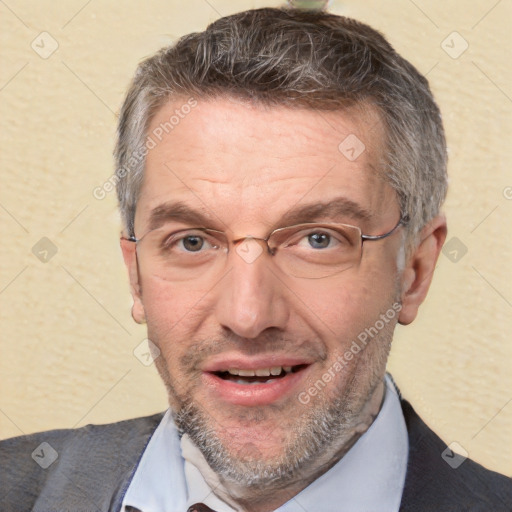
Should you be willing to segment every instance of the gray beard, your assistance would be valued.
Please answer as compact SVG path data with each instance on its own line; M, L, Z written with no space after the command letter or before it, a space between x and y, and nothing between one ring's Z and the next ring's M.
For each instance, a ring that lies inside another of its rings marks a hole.
M190 401L185 401L173 416L181 436L187 433L199 449L212 470L226 483L232 483L249 491L270 488L274 490L286 488L290 483L299 481L335 446L343 445L350 441L353 436L353 428L357 421L360 410L360 401L364 402L367 397L362 398L360 384L354 382L353 388L345 396L332 399L323 398L308 413L301 416L299 422L294 425L292 435L281 456L272 460L264 459L255 444L249 441L239 449L231 450L226 446L226 440L222 440L207 414ZM370 397L382 377L381 375L370 387L367 393ZM355 405L355 411L349 406Z

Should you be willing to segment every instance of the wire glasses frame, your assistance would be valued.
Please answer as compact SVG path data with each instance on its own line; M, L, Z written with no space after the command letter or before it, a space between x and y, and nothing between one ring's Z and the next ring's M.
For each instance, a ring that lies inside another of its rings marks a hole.
M274 260L283 272L294 277L316 279L331 276L359 264L362 254L362 249L364 241L377 241L387 238L397 231L399 227L407 225L408 217L402 216L396 225L389 231L383 234L375 235L364 235L359 227L345 224L315 223L304 223L275 229L265 239L249 236L236 239L229 239L225 232L208 228L191 228L170 230L165 226L149 231L140 238L133 236L123 239L137 244L137 250L146 253L138 255L138 261L146 259L146 264L152 273L165 280L176 281L188 280L206 277L206 273L217 266L222 259L217 256L229 253L230 244L234 246L236 251L247 263L251 263L262 253L261 242L266 245L268 254L278 257ZM179 250L177 246L188 239L189 244L191 240L200 241L199 251ZM312 243L321 243L326 240L335 242L335 247L313 247ZM205 242L210 246L210 250L201 251ZM301 242L307 237L308 241L305 247ZM260 242L260 244L249 245L250 241Z

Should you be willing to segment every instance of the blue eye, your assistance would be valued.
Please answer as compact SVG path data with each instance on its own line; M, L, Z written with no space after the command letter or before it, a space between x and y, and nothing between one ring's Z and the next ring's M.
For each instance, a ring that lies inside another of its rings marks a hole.
M320 230L312 231L310 230L305 232L303 231L295 234L299 236L292 237L292 243L289 245L294 245L293 238L297 240L296 245L304 250L309 250L313 249L316 251L327 249L333 249L342 245L343 236L340 236L340 234L331 232L327 230Z
M331 239L330 235L323 233L316 232L318 233L313 233L308 236L308 241L311 246L316 249L323 249L328 247L330 243Z

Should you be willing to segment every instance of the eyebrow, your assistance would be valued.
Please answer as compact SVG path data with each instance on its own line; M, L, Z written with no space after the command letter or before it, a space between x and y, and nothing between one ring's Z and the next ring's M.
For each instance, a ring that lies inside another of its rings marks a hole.
M338 220L348 218L356 220L367 221L373 217L372 213L355 202L345 197L338 197L324 203L313 203L295 207L289 210L281 219L280 224L285 225L291 225L310 222L315 222L322 219Z
M179 200L178 202L166 202L154 208L151 212L149 220L149 229L152 230L157 229L167 222L172 221L178 221L198 227L213 227L212 217L200 211L194 209Z
M344 197L339 197L324 203L315 203L299 206L295 206L285 213L274 228L328 219L334 221L347 218L363 221L368 221L373 217L372 213L355 202ZM154 208L151 212L149 222L149 230L155 230L170 221L179 221L197 227L215 228L220 223L215 221L214 217L203 210L197 210L182 202L166 202Z

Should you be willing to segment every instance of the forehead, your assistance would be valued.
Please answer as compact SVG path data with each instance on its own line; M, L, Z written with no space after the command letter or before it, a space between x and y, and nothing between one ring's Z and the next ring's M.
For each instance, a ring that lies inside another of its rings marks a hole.
M370 106L359 106L339 111L320 111L243 103L227 98L204 101L184 98L167 103L157 111L150 124L148 135L154 142L154 147L148 151L144 181L137 210L137 217L141 223L153 210L174 199L218 216L229 225L257 220L270 225L281 215L299 203L312 204L342 196L379 218L385 209L397 211L395 194L381 178L384 167L384 129L378 113Z

